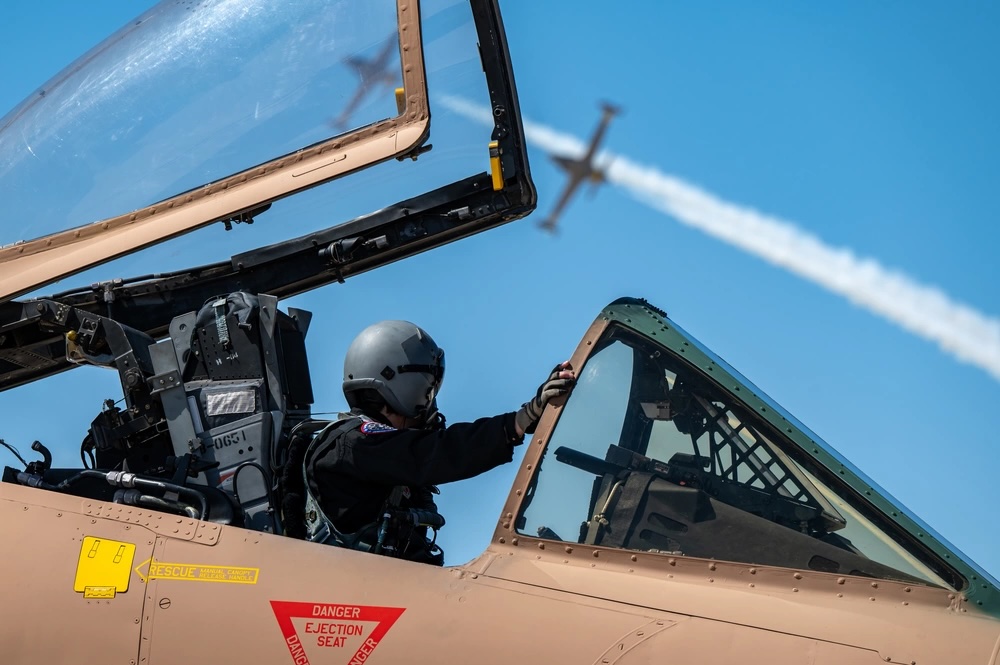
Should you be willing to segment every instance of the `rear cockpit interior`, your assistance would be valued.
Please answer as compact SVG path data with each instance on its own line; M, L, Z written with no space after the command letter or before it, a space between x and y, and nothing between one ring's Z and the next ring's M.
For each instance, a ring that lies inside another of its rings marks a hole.
M544 538L674 556L687 556L953 587L962 580L915 545L895 526L887 523L827 471L805 460L782 435L739 402L737 390L728 395L667 349L623 328L612 327L597 345L548 443L546 456L535 475L523 505L517 531Z
M309 419L312 393L304 342L310 319L310 313L300 310L279 311L276 298L238 292L210 300L198 311L177 316L170 324L170 337L158 344L145 334L109 319L73 310L63 311L71 331L68 354L72 360L117 369L125 397L118 403L108 399L94 419L79 448L83 469L51 469L51 456L41 444L34 446L44 457L21 472L9 467L4 472L4 481L187 516L193 518L281 534L280 515L275 505L285 443L295 426Z

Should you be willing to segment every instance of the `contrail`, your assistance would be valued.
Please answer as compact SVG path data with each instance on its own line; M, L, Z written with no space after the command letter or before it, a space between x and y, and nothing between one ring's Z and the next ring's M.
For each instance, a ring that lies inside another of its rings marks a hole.
M957 359L981 368L1000 382L1000 321L952 299L938 288L921 284L902 272L884 267L874 259L858 256L850 249L829 246L820 239L789 222L721 199L712 194L657 169L605 151L598 156L598 162L606 165L607 180L625 189L636 199L686 224L815 283L896 324L908 331L934 342ZM527 139L549 153L577 157L584 155L586 144L579 139L543 125L524 121ZM453 111L484 124L493 125L493 118L489 110L456 97L445 96L438 101Z

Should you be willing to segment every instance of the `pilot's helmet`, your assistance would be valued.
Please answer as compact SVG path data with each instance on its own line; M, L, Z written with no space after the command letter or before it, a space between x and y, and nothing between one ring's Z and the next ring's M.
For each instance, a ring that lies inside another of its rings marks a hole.
M436 409L435 399L444 375L444 352L424 330L408 321L388 320L371 325L362 331L352 342L345 357L343 390L348 404L353 408L365 409L367 399L373 390L395 413L421 421L426 420Z

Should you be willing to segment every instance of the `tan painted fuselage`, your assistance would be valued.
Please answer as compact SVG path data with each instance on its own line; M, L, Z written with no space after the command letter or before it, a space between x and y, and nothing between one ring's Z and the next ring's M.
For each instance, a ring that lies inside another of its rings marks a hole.
M695 662L702 663L994 663L1000 622L977 614L955 594L929 587L681 557L675 558L578 545L562 545L519 536L500 526L488 550L467 565L443 569L4 483L0 487L0 520L5 528L0 561L7 573L4 620L0 633L6 663L102 662L151 664L189 662L244 663L506 663L511 662L600 663ZM81 575L97 575L86 582L113 581L113 569L127 570L127 590L73 590ZM87 560L122 550L121 543L135 547L102 572L87 572Z

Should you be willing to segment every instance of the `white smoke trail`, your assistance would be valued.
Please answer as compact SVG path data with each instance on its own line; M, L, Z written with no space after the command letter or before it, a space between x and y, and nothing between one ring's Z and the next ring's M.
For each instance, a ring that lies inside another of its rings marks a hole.
M597 161L605 166L608 180L630 192L633 197L687 225L711 235L836 293L911 332L934 342L961 361L977 366L1000 381L1000 320L985 315L967 305L952 300L938 288L921 284L901 272L883 267L874 259L856 256L850 249L827 246L822 240L787 221L727 202L701 189L651 167L608 152L601 152ZM579 139L545 126L525 121L524 126L527 139L549 153L577 157L584 155L586 144ZM456 97L443 97L440 102L455 112L485 124L494 124L489 110Z

